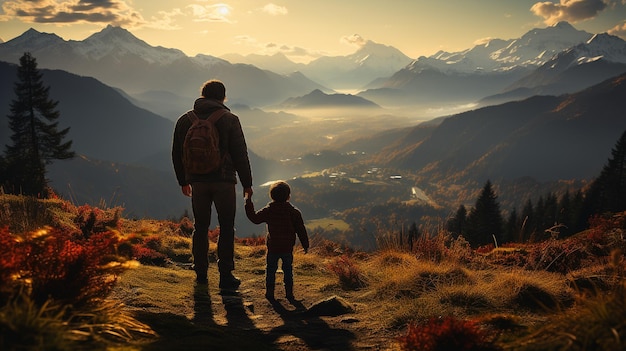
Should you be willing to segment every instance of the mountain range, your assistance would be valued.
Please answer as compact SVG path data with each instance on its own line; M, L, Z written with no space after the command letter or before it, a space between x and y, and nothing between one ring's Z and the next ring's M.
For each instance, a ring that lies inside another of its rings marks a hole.
M341 90L361 91L358 95L386 108L408 107L407 111L419 116L425 109L410 108L417 106L432 108L447 104L467 104L480 102L481 106L524 98L537 94L557 95L583 89L624 71L624 40L605 34L593 34L578 30L565 21L553 26L533 29L517 39L494 39L459 52L440 52L412 60L395 48L370 41L366 42L355 53L345 56L321 57L307 64L298 64L290 61L283 55L226 55L221 58L200 54L190 58L179 50L151 46L122 28L110 26L82 41L64 40L54 34L41 33L31 29L19 36L0 44L0 60L16 63L23 52L30 51L43 68L61 69L77 74L96 78L108 85L125 90L137 105L173 120L183 111L190 107L190 100L198 95L199 88L206 79L217 78L226 82L229 102L261 108L278 104L290 98L306 95L316 89L328 94ZM567 67L566 73L553 67Z
M240 103L256 106L278 103L294 93L305 94L315 89L329 90L298 73L287 75L281 75L249 65L231 63L209 55L198 55L194 57L188 57L179 50L151 46L120 27L108 26L100 32L94 34L82 41L66 41L54 34L41 33L31 29L20 36L0 45L0 60L17 64L21 55L25 52L30 52L37 60L41 68L60 69L80 75L93 77L110 86L120 88L147 104L152 100L159 99L157 95L164 91L172 93L169 106L176 106L178 111L184 111L190 108L194 98L198 96L202 85L206 80L215 78L226 82L228 98L232 103ZM180 96L184 97L184 102L175 98ZM179 114L167 117L174 120Z
M412 59L393 47L371 41L364 42L355 53L344 56L326 56L318 58L306 64L292 62L282 52L270 56L254 54L247 55L229 54L220 57L234 63L242 63L249 64L278 73L286 74L298 71L326 86L336 89L356 90L364 87L368 84L380 78L388 77L410 63Z
M542 29L533 29L518 39L505 40L495 39L460 52L453 53L439 52L429 57L420 57L387 79L375 82L359 95L385 106L409 105L417 103L468 103L482 100L481 105L492 104L521 99L537 94L557 95L574 92L585 88L626 71L625 40L606 34L595 35L577 30L565 21Z

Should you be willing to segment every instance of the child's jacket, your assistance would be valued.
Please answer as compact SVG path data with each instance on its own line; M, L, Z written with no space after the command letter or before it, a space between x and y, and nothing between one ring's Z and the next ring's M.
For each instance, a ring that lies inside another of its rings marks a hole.
M301 212L289 202L270 202L263 208L256 213L252 201L247 201L245 205L246 214L250 221L256 224L266 223L268 232L266 241L267 243L268 252L273 253L291 253L295 244L296 235L297 235L304 249L308 251L309 245L309 241L307 232L302 217Z

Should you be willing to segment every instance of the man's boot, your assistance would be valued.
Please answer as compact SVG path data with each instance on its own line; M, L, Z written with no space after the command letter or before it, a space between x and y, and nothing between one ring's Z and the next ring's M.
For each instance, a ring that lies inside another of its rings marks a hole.
M285 290L286 298L290 301L291 301L295 300L293 292L293 284L285 284Z
M220 273L220 277L219 288L221 289L232 290L236 290L239 286L241 282L239 278L235 277L232 273L233 272L228 272L226 273Z

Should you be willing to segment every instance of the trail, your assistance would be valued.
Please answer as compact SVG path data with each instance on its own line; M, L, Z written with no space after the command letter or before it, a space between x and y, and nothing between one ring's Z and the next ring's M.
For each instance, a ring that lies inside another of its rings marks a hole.
M394 335L380 325L371 299L358 298L369 295L365 291L345 292L333 283L333 278L316 271L304 271L296 269L295 286L296 301L287 301L281 285L276 288L276 301L272 303L264 297L263 257L247 257L238 261L235 273L243 282L236 292L219 292L216 265L209 268L209 285L195 285L193 271L174 265L166 267L142 266L123 272L110 298L123 302L127 311L140 321L150 326L158 335L157 339L149 340L142 346L142 350L172 350L176 349L195 350L319 350L397 350ZM335 316L318 316L305 312L315 303L330 296L340 296L353 303L354 312ZM282 277L278 276L276 281L281 281Z

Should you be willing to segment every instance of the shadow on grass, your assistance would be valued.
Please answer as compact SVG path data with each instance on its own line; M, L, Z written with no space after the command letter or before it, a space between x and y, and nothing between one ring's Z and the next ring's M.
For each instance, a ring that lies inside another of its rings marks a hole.
M148 325L158 334L158 338L141 343L141 350L150 351L179 350L193 351L220 350L239 350L276 351L280 350L281 337L292 336L305 345L306 349L343 350L353 350L351 342L355 340L355 335L348 330L331 328L325 321L318 317L305 314L306 308L298 301L291 301L292 308L287 308L277 301L272 302L273 310L279 314L284 323L268 331L259 330L247 312L243 297L237 292L222 292L220 296L226 315L226 325L216 324L213 304L207 285L195 285L193 293L194 314L191 319L175 313L136 312L135 318Z
M350 331L343 329L333 329L327 323L317 316L310 315L306 313L306 308L300 301L294 300L290 301L291 305L295 307L295 310L288 309L278 300L271 301L271 304L275 311L280 315L285 324L274 328L270 331L269 335L275 340L284 335L292 335L302 340L309 349L338 350L350 350L354 349L351 343L355 339L355 335Z
M158 339L142 346L142 350L156 351L167 350L185 350L189 351L200 350L255 350L266 351L278 350L273 344L271 339L256 327L245 312L241 296L237 293L222 297L225 306L228 323L225 327L214 322L212 303L207 285L195 285L194 290L194 315L191 321L184 316L171 313L160 313L140 312L135 316L138 320L151 326L154 331L159 335Z

